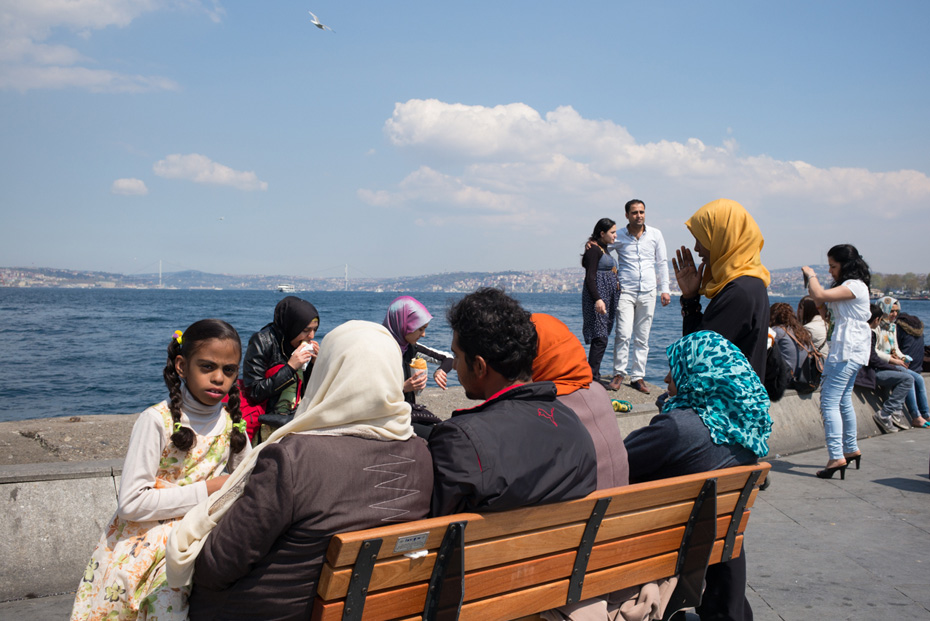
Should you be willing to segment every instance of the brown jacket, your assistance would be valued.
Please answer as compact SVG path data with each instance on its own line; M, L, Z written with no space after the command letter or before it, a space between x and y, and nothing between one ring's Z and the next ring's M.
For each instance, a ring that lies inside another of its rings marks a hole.
M629 467L626 449L608 393L600 383L594 382L586 389L581 389L556 398L573 410L589 433L594 444L597 461L597 490L629 485Z
M422 518L428 514L432 484L432 465L426 442L416 436L404 442L371 440L352 437L296 434L263 449L243 493L206 540L195 566L194 585L190 600L190 619L309 619L325 552L332 534Z

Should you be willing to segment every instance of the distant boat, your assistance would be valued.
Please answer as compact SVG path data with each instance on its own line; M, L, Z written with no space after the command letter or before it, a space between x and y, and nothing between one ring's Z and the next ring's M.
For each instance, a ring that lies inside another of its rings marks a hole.
M276 286L278 292L289 293L295 293L296 291L294 285L288 284L280 284Z

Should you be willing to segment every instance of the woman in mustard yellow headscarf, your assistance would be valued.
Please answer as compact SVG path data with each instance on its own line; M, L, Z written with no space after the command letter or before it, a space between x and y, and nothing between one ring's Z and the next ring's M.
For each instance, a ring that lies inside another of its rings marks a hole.
M696 239L694 249L703 261L697 268L690 250L682 246L673 259L673 266L682 295L683 337L702 330L715 331L740 349L759 378L764 382L768 331L770 315L767 287L770 282L770 274L762 264L760 255L764 240L758 225L742 205L732 200L720 199L704 205L685 224ZM742 555L728 562L710 566L706 576L706 588L701 613L702 618L752 619L751 609L744 593L746 574L746 549ZM705 311L701 310L700 294L711 299Z
M721 334L741 350L761 379L765 377L766 344L769 320L769 303L766 289L770 281L770 274L762 264L760 255L764 242L760 229L750 214L737 202L726 199L718 199L703 206L685 223L696 240L694 249L703 261L697 268L690 250L682 246L673 259L673 266L682 295L683 336L701 330L710 330ZM702 313L700 293L711 299L707 307Z

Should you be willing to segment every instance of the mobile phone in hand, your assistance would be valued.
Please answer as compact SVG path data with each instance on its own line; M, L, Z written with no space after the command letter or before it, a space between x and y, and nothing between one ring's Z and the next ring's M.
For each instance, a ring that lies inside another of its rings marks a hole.
M803 285L805 289L807 289L809 285L809 278L806 272L802 272L803 276Z

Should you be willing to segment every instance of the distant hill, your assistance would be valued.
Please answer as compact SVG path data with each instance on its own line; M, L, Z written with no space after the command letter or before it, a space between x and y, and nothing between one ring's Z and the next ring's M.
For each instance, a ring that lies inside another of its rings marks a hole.
M162 273L160 287L178 289L235 289L272 290L281 285L292 285L296 291L332 291L346 289L352 291L465 292L484 286L501 287L508 291L523 293L580 293L583 279L583 270L579 267L553 270L487 272L452 272L419 276L388 278L352 278L347 281L343 278L313 278L296 276L215 274L192 270ZM159 274L142 274L126 275L113 273L49 268L33 268L11 267L0 269L0 286L15 287L92 287L115 288L159 288ZM804 294L802 273L799 267L771 270L770 292L774 295L795 296ZM830 282L828 265L813 266L823 282ZM678 292L671 264L669 268L672 292Z

